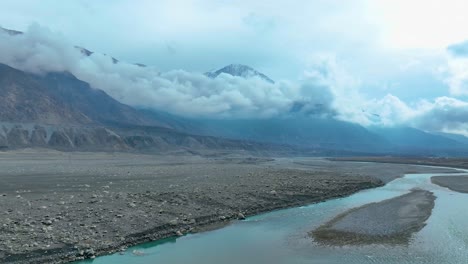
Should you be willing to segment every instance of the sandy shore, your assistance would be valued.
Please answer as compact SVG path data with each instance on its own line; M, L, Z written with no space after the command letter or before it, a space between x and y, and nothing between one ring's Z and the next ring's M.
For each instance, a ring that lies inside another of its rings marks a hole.
M368 204L357 208L352 209L338 216L311 233L315 240L322 243L336 245L351 244L374 243L407 243L412 234L422 229L425 225L425 221L430 217L436 197L431 192L423 190L414 190L410 193L380 202Z
M466 176L433 176L435 177L431 177L431 182L440 186L448 188L451 190L458 192L464 193L468 193L468 177Z
M428 168L408 165L337 162L314 158L257 158L237 156L210 158L195 156L158 156L117 153L66 153L50 151L22 151L18 152L0 152L0 259L0 263L62 263L114 252L135 244L226 225L231 221L252 215L277 209L308 204L351 194L363 189L379 186L406 173L427 172L446 172L446 169Z

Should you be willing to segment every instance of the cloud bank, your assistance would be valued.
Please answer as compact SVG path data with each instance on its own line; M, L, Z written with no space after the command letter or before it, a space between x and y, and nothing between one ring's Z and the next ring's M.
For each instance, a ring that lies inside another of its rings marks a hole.
M0 34L0 62L21 70L37 74L67 71L84 81L89 83L92 87L103 90L116 99L126 104L134 106L166 111L175 114L192 117L264 118L276 116L287 115L292 111L305 114L324 115L334 115L334 110L332 106L334 98L329 87L325 85L316 77L310 77L298 82L280 81L273 84L268 83L258 78L244 78L223 74L214 79L209 78L202 74L178 70L160 73L154 67L142 67L124 62L114 63L112 57L98 53L94 53L89 56L83 54L62 36L34 23L24 34L16 35L11 35L4 32Z

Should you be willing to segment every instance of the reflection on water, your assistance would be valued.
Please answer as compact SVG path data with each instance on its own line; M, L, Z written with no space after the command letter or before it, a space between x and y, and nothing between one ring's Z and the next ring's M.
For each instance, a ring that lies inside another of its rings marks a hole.
M352 196L303 207L277 211L249 218L245 221L235 223L225 228L209 232L185 236L180 238L150 243L131 248L123 255L118 254L102 257L82 263L103 264L184 263L208 264L217 263L364 263L468 263L468 209L466 205L468 201L468 194L457 193L430 183L430 177L437 174L411 174L394 181L381 188L363 191ZM415 234L409 246L372 245L360 246L328 247L319 245L307 236L307 232L319 226L336 215L351 208L401 195L416 187L432 191L437 197L434 210L426 225L419 233ZM144 255L138 256L132 255L133 250L143 251Z

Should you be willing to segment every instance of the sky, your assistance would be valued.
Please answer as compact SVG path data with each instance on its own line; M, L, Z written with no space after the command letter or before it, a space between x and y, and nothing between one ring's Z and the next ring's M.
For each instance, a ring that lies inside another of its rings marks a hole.
M365 125L407 125L429 130L452 132L468 135L468 18L468 3L463 0L303 0L277 1L258 0L240 1L216 0L69 0L3 0L0 15L0 26L26 32L30 36L13 42L10 37L4 36L0 61L31 72L67 70L121 101L136 106L167 110L172 113L189 116L228 117L268 117L285 114L297 102L304 104L304 112L316 112L316 105L325 105L325 109L340 119ZM277 81L274 85L262 83L258 80L245 80L223 76L217 80L206 79L200 74L232 63L247 64ZM66 46L78 45L99 53L89 58L80 57ZM108 54L128 64L112 65L100 54ZM51 56L60 61L55 69L46 63ZM134 68L130 63L142 63L150 66L145 69ZM37 43L54 50L45 52Z

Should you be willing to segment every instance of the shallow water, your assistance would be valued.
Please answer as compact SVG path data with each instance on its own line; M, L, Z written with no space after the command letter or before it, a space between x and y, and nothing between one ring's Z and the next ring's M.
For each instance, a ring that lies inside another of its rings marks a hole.
M251 217L244 221L240 221L218 230L150 243L130 248L123 255L117 254L101 257L91 261L85 261L79 263L108 264L186 263L206 264L223 263L335 263L450 263L468 263L468 194L457 193L430 183L430 177L443 174L409 174L404 177L393 181L384 187L363 191L348 197L302 207L282 210ZM415 187L432 191L437 197L434 210L425 227L413 236L410 244L405 246L385 245L377 245L334 247L322 246L314 242L307 233L339 214L351 208L405 194ZM144 254L140 256L131 253L136 249Z

